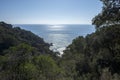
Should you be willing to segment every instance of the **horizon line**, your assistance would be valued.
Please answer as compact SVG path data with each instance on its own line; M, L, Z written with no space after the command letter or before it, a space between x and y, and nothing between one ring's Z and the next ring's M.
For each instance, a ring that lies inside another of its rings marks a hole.
M91 24L87 24L89 23L83 24L79 24L81 23L77 24L79 23L74 24L76 23L71 24L67 23L69 24L65 23L67 24L49 24L45 23L47 24L43 23L16 23L12 25L93 25Z

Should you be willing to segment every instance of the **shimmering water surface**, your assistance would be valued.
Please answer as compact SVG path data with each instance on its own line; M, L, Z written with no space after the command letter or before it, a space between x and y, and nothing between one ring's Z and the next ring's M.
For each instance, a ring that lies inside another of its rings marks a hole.
M90 25L36 25L38 24L34 25L36 24L32 25L33 24L28 25L24 24L19 24L21 25L16 25L14 26L18 26L22 28L23 29L28 30L36 34L41 37L48 43L53 43L53 46L50 47L50 49L56 52L61 52L59 53L63 54L63 50L70 44L71 44L72 40L79 36L86 36L86 35L91 33L95 31L95 30L94 26Z

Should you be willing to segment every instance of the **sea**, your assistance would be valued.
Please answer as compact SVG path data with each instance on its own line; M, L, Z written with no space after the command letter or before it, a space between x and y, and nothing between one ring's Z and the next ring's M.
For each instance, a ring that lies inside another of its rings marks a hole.
M45 42L52 44L50 47L50 50L53 50L55 52L60 52L58 53L63 54L63 52L66 48L66 47L72 43L72 40L79 36L84 36L85 38L85 36L94 32L95 32L95 27L92 25L85 25L73 24L75 25L70 24L66 25L68 24L60 25L54 25L38 24L16 24L13 26L18 27L19 27L23 29L28 30L32 32L40 37L44 39Z

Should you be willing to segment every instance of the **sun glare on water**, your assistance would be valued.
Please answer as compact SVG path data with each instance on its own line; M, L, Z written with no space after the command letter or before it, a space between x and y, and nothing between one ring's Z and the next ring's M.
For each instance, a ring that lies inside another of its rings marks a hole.
M50 27L54 28L62 28L64 26L56 25L54 25Z
M63 30L64 28L64 26L62 25L50 25L49 28L51 30L56 30L54 31L59 30Z

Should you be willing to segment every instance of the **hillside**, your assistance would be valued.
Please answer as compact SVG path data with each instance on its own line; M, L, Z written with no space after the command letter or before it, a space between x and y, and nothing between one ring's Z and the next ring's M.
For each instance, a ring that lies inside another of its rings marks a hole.
M4 50L8 49L13 46L20 45L18 44L24 43L30 45L38 50L41 54L50 53L49 47L50 45L49 44L44 42L44 40L36 35L29 31L27 31L18 27L14 27L10 24L4 23L5 22L0 22L0 53L1 51L0 55L1 54L5 55L3 54Z
M61 65L65 71L66 75L68 75L70 79L71 80L120 80L120 25L114 25L112 26L105 26L95 31L97 32L88 35L85 37L80 36L77 38L73 40L72 44L68 46L66 50L65 49L64 54L62 58Z
M64 52L63 56L61 58L57 56L56 55L56 54L49 50L49 44L45 43L43 39L32 33L32 32L21 29L18 27L12 27L12 25L1 22L0 25L0 80L119 80L120 78L120 25L118 24L119 25L104 26L98 29L93 33L86 36L87 37L80 36L73 40L72 44L69 45Z
M0 80L45 80L52 79L60 72L55 60L54 61L56 54L49 50L49 44L44 42L44 40L36 35L29 31L24 30L18 27L14 27L10 24L4 23L5 22L0 22Z

